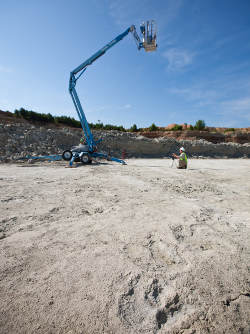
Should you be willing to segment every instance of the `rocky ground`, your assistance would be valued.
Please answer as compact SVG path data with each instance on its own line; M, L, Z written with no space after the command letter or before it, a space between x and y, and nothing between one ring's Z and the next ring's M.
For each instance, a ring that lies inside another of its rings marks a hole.
M246 334L250 332L249 242L250 210L250 187L249 183L250 159L228 160L190 160L188 170L172 169L170 159L130 159L126 166L108 162L96 163L84 166L80 164L75 169L65 168L65 162L25 164L0 164L0 171L0 302L0 332L4 334L17 333L80 333L84 334L109 333L132 333L202 334L215 333L233 334L240 333Z
M120 158L125 149L127 157L153 158L168 157L173 153L177 153L180 147L184 146L189 157L193 157L234 158L243 158L250 157L250 143L241 144L233 142L221 142L215 143L202 139L196 139L190 140L171 137L165 137L149 138L136 133L112 131L93 131L94 135L96 139L103 138L103 140L98 147L99 151L111 152L115 156ZM79 144L79 140L83 134L81 129L67 128L49 128L32 125L26 122L19 123L0 123L0 162L8 162L29 155L38 155L61 154L65 150ZM144 134L149 136L149 132Z

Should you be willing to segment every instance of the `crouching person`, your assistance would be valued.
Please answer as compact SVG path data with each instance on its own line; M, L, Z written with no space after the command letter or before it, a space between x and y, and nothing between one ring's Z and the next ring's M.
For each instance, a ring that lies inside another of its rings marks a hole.
M176 168L181 169L186 169L187 167L187 155L186 155L184 147L181 147L180 150L180 154L179 156L175 154L173 154L173 156L175 159L179 159L179 166Z

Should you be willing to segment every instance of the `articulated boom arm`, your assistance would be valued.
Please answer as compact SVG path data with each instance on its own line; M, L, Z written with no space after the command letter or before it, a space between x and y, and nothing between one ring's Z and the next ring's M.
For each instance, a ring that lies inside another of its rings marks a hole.
M105 54L105 52L116 44L120 41L127 35L131 32L135 39L138 49L144 48L147 51L153 51L157 48L156 41L156 36L153 37L153 44L152 41L152 35L150 41L151 46L148 50L143 37L143 43L137 33L134 25L133 25L119 35L88 59L76 68L70 73L69 87L69 91L76 109L78 115L85 135L88 147L90 152L93 152L96 146L99 141L96 142L94 139L83 110L75 88L77 81L87 68L90 65L100 57ZM80 73L76 78L76 76L80 71ZM142 35L143 33L141 28Z

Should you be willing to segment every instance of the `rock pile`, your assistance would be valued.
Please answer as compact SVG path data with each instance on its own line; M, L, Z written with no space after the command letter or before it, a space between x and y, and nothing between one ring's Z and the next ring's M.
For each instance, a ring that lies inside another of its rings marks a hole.
M161 157L166 157L177 151L180 146L184 146L189 157L198 157L198 156L222 158L222 157L235 158L245 157L250 158L250 144L226 143L222 143L214 144L203 139L197 140L177 140L174 138L147 138L141 135L134 133L127 133L111 130L113 131L93 131L95 139L103 138L103 141L98 145L98 150L108 152L117 157L121 157L122 152L126 151L126 157L154 158ZM0 162L5 162L13 160L29 155L41 155L60 154L65 150L79 144L79 141L83 134L81 129L65 128L51 128L41 127L23 123L0 124Z
M66 128L60 129L50 129L43 127L36 127L32 125L19 123L20 124L0 124L0 161L5 161L14 160L27 155L40 155L59 154L68 147L79 142L80 131L72 131Z

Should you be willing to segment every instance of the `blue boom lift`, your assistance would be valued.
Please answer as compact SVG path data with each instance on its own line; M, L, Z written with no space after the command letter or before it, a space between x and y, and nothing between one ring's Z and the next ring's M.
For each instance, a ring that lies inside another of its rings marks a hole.
M93 135L89 126L75 88L77 81L86 70L89 65L90 65L100 57L106 53L106 51L115 45L131 32L133 35L139 51L142 47L148 52L155 51L157 47L156 40L156 27L154 21L148 21L141 23L140 30L142 37L141 40L137 33L134 24L126 30L81 64L70 73L69 90L71 96L79 118L80 120L86 141L86 145L81 145L70 150L63 151L62 158L67 161L70 161L70 166L72 166L74 161L80 161L84 164L91 163L93 158L98 157L124 164L126 163L122 160L112 157L108 154L100 153L97 152L97 145L102 139L95 141Z

